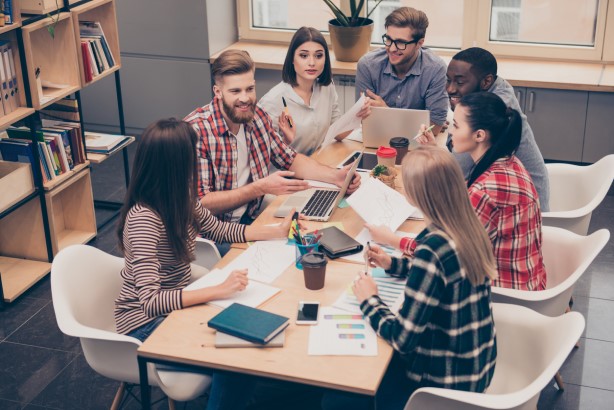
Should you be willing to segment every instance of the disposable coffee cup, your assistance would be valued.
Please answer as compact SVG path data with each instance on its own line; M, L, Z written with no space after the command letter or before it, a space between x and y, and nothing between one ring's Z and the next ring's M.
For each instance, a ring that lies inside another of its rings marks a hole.
M324 254L321 252L311 252L301 257L301 261L303 268L304 279L306 288L310 290L319 290L323 288L325 283L325 278L327 261Z
M384 165L389 168L394 167L397 154L397 152L395 148L380 146L376 152L377 160L379 165Z
M395 164L397 165L401 165L403 158L407 154L408 150L409 143L409 139L402 137L395 137L390 139L389 143L390 147L395 148L397 152Z

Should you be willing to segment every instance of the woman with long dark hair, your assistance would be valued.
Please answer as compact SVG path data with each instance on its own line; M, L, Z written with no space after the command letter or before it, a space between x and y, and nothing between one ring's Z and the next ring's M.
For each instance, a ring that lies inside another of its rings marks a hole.
M117 332L145 340L171 311L229 296L236 292L244 290L248 283L246 270L233 271L221 285L191 291L184 290L191 277L190 262L193 258L196 237L200 232L217 241L240 242L286 237L291 223L290 215L277 227L258 227L220 221L201 205L196 196L196 134L192 127L185 122L170 118L158 121L147 127L140 138L134 162L131 180L121 214L118 230L119 244L125 258L125 266L120 273L124 281L115 308Z
M490 92L477 92L463 96L454 112L454 119L450 129L454 152L469 153L475 164L467 181L470 200L492 243L498 270L498 278L492 282L494 286L527 290L544 290L546 286L546 274L542 254L542 221L537 192L529 174L520 161L514 154L520 143L522 122L519 112L506 106L500 97ZM368 226L375 240L396 246L411 255L415 244L410 238L395 238L393 233L381 227ZM427 135L429 140L433 140L432 135Z

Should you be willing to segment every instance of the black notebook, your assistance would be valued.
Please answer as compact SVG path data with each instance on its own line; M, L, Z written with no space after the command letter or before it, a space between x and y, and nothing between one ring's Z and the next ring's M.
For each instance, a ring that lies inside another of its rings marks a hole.
M289 318L237 303L234 303L208 321L208 326L217 330L255 343L266 344L289 325Z
M361 252L364 246L341 230L334 226L330 226L319 231L322 235L320 242L321 251L325 253L329 258L333 259Z

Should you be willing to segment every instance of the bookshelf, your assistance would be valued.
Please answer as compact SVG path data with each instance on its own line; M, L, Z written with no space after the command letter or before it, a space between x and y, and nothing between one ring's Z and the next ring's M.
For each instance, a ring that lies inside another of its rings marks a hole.
M0 27L0 42L9 43L14 57L16 90L19 105L5 115L0 114L0 131L14 124L25 125L32 130L29 134L33 147L37 145L37 132L41 126L39 111L63 98L73 95L80 105L80 89L110 74L115 74L121 132L125 133L119 71L121 67L115 4L114 0L71 1L57 0L13 0L13 24ZM77 165L45 183L40 173L32 173L32 165L15 162L0 161L0 192L9 192L0 199L0 310L6 302L12 302L30 287L50 272L52 259L60 250L73 244L87 243L96 236L97 230L89 160ZM115 63L90 82L85 81L83 62L79 47L80 41L79 21L99 22L104 31L109 50ZM54 22L45 13L50 13L57 21L52 38L47 27ZM32 149L33 161L39 166L39 150ZM86 135L82 114L79 108L82 135ZM123 153L127 166L127 154L124 148ZM42 15L29 16L25 12Z
M119 42L115 4L114 0L94 0L76 7L71 10L74 27L79 65L80 77L82 88L105 77L121 68ZM98 21L103 28L105 36L115 63L114 66L108 69L90 81L86 81L84 69L82 50L80 46L81 41L81 37L79 25L79 21Z
M22 26L24 49L33 108L39 110L79 90L81 85L77 68L78 66L73 23L71 13L63 12L58 15L54 38L50 34L47 28L52 22L50 18L46 18L27 25ZM40 70L39 76L36 71Z

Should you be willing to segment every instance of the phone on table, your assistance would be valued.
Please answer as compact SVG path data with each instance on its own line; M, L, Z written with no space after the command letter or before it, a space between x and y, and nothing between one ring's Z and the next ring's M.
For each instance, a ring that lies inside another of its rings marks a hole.
M357 171L367 172L373 169L377 164L377 158L376 153L364 152L357 167ZM361 151L355 151L343 160L336 168L340 168L349 164L350 164L360 156Z
M298 305L297 317L296 322L297 325L304 325L317 324L318 322L319 302L315 301L300 301Z

